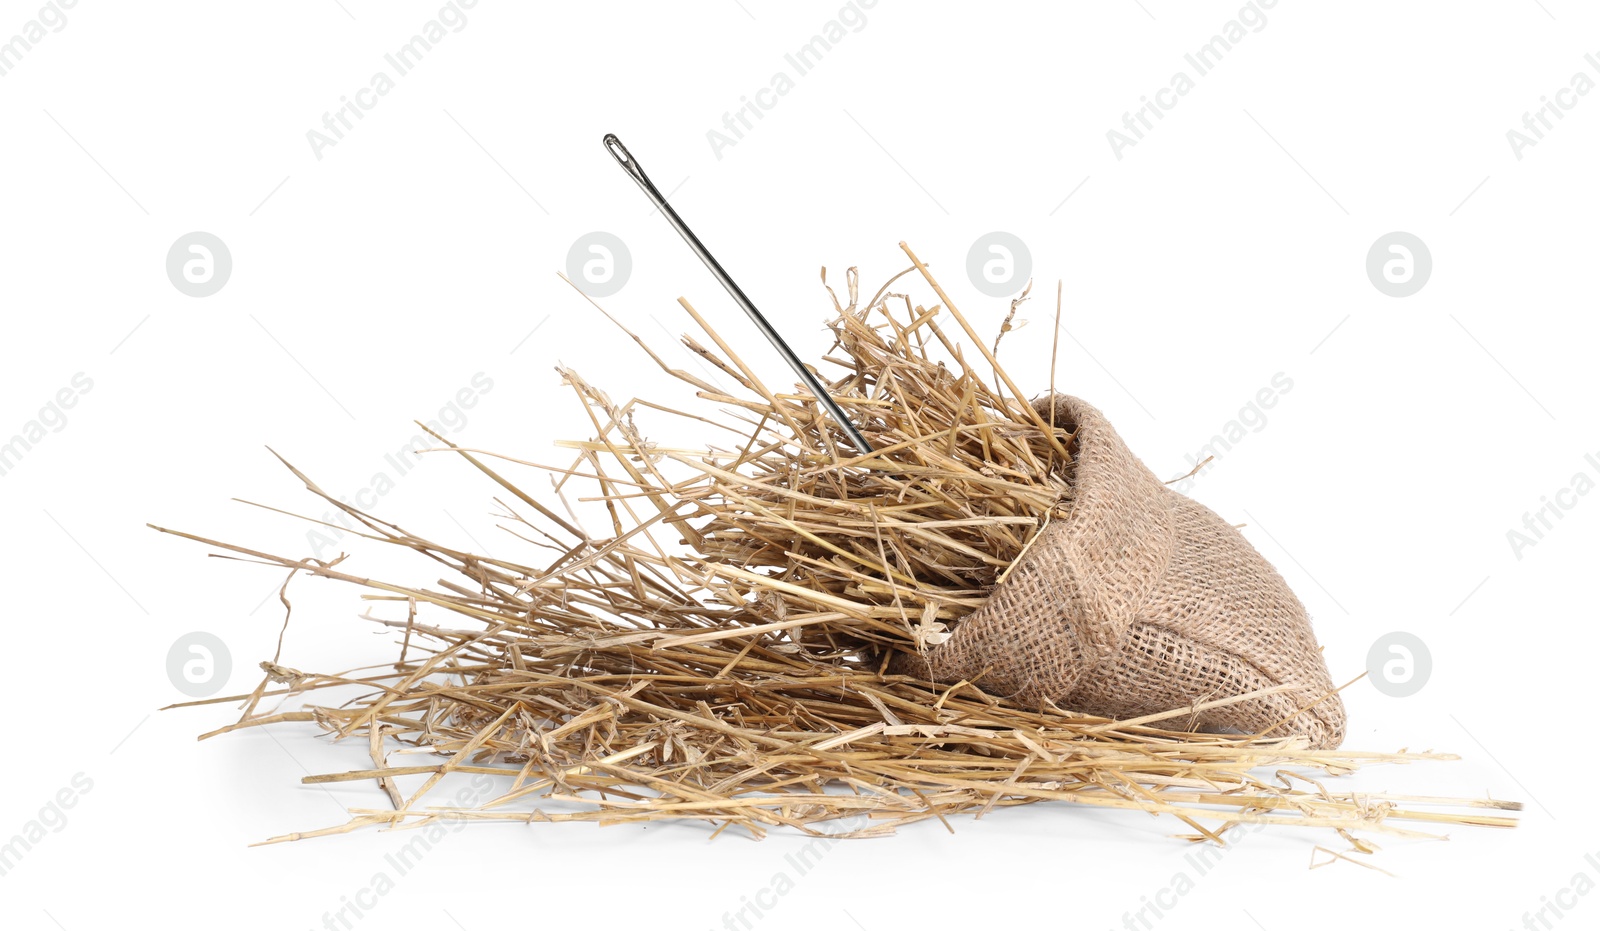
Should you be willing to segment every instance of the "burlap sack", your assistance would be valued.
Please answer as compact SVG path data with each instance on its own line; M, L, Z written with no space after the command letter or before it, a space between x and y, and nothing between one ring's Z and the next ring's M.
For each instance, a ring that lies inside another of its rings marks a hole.
M1076 398L1059 394L1034 403L1048 419L1053 399L1055 424L1074 431L1072 497L979 608L955 624L952 638L918 656L901 653L892 670L945 683L969 679L989 692L1036 705L1047 700L1064 709L1121 719L1176 709L1283 683L1291 690L1164 721L1167 728L1308 736L1314 748L1335 748L1344 740L1345 714L1315 640L1305 608L1278 573L1235 528L1206 507L1167 487L1133 455L1100 411Z

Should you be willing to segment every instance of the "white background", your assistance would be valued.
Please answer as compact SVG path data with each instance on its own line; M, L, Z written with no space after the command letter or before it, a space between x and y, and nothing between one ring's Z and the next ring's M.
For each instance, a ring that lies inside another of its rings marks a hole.
M565 460L550 444L590 429L553 366L566 363L619 398L682 396L556 275L578 236L605 229L628 243L634 271L605 307L684 366L682 294L783 382L781 365L599 144L615 131L802 355L822 352L829 304L816 275L859 265L868 292L908 264L895 243L907 239L979 328L992 333L1007 307L966 280L966 251L981 233L1008 230L1029 244L1037 286L1001 356L1021 384L1045 390L1056 281L1065 292L1057 386L1100 406L1154 471L1173 476L1280 371L1294 387L1190 492L1245 530L1308 604L1336 681L1354 679L1379 635L1408 630L1431 647L1433 676L1413 698L1387 698L1365 680L1346 692L1354 750L1441 749L1463 759L1369 770L1341 786L1525 801L1518 829L1453 829L1448 843L1379 839L1386 876L1345 863L1309 870L1314 843L1346 849L1333 835L1250 835L1182 897L1161 893L1187 864L1177 822L1042 804L837 846L764 916L760 925L887 929L915 920L1111 929L1159 894L1175 904L1151 927L1519 926L1548 900L1569 903L1529 927L1593 927L1600 916L1591 778L1597 495L1580 496L1538 544L1515 553L1506 534L1600 459L1594 407L1597 92L1582 98L1519 160L1505 135L1600 54L1600 16L1571 0L1456 5L1282 2L1119 160L1105 136L1240 10L1238 2L938 5L883 0L720 159L706 136L841 10L838 2L531 4L484 0L336 145L315 156L306 137L440 9L434 0L298 0L241 13L233 4L80 2L0 80L3 297L0 440L11 437L81 371L94 386L0 481L8 726L0 841L25 827L80 772L93 786L0 880L7 928L101 929L150 912L163 927L316 927L369 884L407 835L376 832L252 849L267 836L344 822L344 808L383 804L372 784L302 787L301 776L367 766L365 742L334 745L305 725L194 740L237 714L228 704L173 711L166 651L183 633L212 631L234 657L226 694L250 690L279 633L278 575L145 528L148 521L294 556L308 555L305 524L230 499L322 513L264 447L269 445L336 494L363 489L396 450L480 371L493 382L452 439L546 463ZM442 844L355 925L483 930L510 923L714 928L772 881L799 839L718 837L695 825L608 828L580 825L476 826ZM418 532L516 558L521 545L493 526L493 486L461 462L432 454L376 503L376 513ZM299 582L283 661L319 670L391 659L353 586ZM1414 297L1385 297L1365 275L1368 246L1392 229L1416 233L1431 247L1433 277ZM195 229L221 236L233 254L232 278L211 298L186 297L166 277L168 247ZM349 566L431 584L428 568L357 547ZM38 14L39 0L2 2L0 41ZM661 423L662 439L704 440Z

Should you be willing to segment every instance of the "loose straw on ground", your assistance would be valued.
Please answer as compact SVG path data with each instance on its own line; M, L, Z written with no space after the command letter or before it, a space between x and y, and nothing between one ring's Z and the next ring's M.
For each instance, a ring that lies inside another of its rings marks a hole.
M1456 759L1434 752L1307 751L1304 739L1187 733L1182 724L1204 705L1122 722L1017 704L967 683L945 686L887 672L889 657L937 643L978 605L1060 507L1070 487L1070 433L1042 420L923 263L905 251L944 304L927 309L885 287L862 305L853 268L847 275L849 304L835 302L832 393L877 449L856 456L809 394L773 391L685 301L683 307L717 349L685 336L684 344L743 390L731 395L645 351L663 369L696 388L705 408L680 413L641 399L617 404L570 369L560 372L595 426L568 466L541 466L439 442L504 490L505 527L547 560L494 558L419 537L330 496L289 465L306 487L348 517L362 541L410 549L454 573L432 586L366 579L339 560L294 559L160 527L246 560L355 584L390 614L371 619L394 630L395 654L386 665L333 675L299 671L274 656L253 693L186 704L243 701L241 720L204 737L253 726L310 723L342 739L363 757L350 771L308 776L307 784L373 780L387 805L352 810L348 823L272 837L289 841L373 826L413 826L450 818L528 822L691 820L761 836L771 828L875 837L929 818L957 828L955 817L1046 801L1171 816L1189 839L1221 842L1237 823L1296 825L1336 831L1362 853L1372 849L1358 834L1433 836L1452 825L1513 826L1519 802L1340 791L1313 773L1340 777L1368 764ZM586 484L605 515L606 532L592 533L510 480L512 469L527 469L564 495ZM637 421L676 414L718 429L717 448L677 449L654 446ZM500 776L495 797L471 807L438 802L432 793L449 774ZM990 370L974 366L940 321L953 318Z

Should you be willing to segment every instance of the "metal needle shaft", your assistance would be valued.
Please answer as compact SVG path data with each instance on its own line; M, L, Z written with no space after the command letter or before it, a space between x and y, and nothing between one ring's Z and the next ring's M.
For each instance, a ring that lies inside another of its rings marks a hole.
M871 453L873 449L815 375L811 372L689 228L651 181L637 161L614 134L607 134L603 140L607 149L638 185L756 326L848 436L858 451L864 454Z

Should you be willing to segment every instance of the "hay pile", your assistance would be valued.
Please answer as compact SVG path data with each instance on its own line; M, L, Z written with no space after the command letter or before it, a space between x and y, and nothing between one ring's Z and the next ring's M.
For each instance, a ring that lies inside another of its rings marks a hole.
M388 795L388 807L353 810L349 823L273 838L287 841L375 825L412 826L449 818L612 823L687 818L760 836L771 827L875 837L912 822L1049 800L1170 815L1200 838L1218 841L1231 824L1261 822L1329 828L1369 852L1354 831L1433 837L1402 822L1512 826L1516 802L1335 792L1312 774L1344 775L1367 763L1454 759L1446 754L1306 750L1305 739L1185 733L1191 706L1123 722L1021 705L964 683L948 687L888 672L891 659L936 644L984 599L1071 491L1070 434L1044 421L914 254L910 258L943 303L928 309L884 287L863 303L852 268L846 304L835 299L832 393L877 449L859 456L809 395L773 391L688 304L679 302L710 342L683 342L741 388L736 396L669 364L633 337L660 366L697 389L706 409L684 413L722 438L706 450L656 447L636 420L680 414L640 399L618 404L570 370L560 372L593 419L594 439L560 444L577 452L566 468L522 463L562 493L603 502L610 526L594 536L499 472L514 467L435 438L504 489L505 527L529 545L526 565L422 539L327 495L294 467L308 489L361 524L361 537L422 553L454 573L431 587L361 578L334 562L290 558L168 530L255 561L362 586L368 599L386 603L397 652L387 664L340 674L305 673L273 659L254 693L209 701L244 701L240 722L203 736L279 722L311 722L339 738L358 737L372 766L306 778L312 783L375 779ZM471 809L436 802L430 792L450 773L502 775L499 796ZM395 747L424 752L425 765L390 765ZM319 692L359 688L354 700L318 704Z

